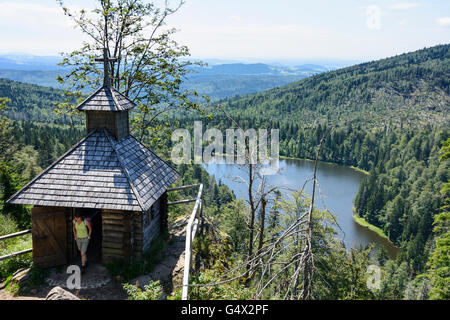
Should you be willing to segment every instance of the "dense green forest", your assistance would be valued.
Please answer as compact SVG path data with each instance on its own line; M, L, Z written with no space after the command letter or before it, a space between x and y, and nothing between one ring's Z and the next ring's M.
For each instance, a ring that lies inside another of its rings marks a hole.
M62 92L61 90L30 84L0 78L0 97L8 98L12 101L8 104L8 108L4 112L5 115L12 119L38 122L53 123L68 123L69 119L65 116L58 116L53 112L55 105L55 103L63 101Z
M259 120L271 119L280 121L289 119L299 125L325 121L334 125L341 123L363 122L364 126L382 126L407 124L412 122L423 123L444 123L448 116L450 101L450 58L449 45L438 46L377 61L371 62L320 74L283 87L272 89L262 93L223 101L223 106L237 117L245 119L254 119L253 124L257 124Z
M397 261L387 261L382 252L376 256L385 276L380 290L374 293L366 288L365 283L367 267L374 262L369 249L347 250L334 239L334 229L320 226L333 220L320 210L316 210L316 237L313 245L319 262L315 297L319 299L363 299L448 298L448 235L448 207L444 207L448 198L449 158L441 156L450 135L448 113L450 106L450 45L444 45L322 74L285 86L257 94L223 100L220 105L244 128L280 128L280 153L284 156L313 159L320 140L325 137L323 148L319 156L321 160L367 170L369 174L361 186L355 201L356 212L370 223L381 228L402 251ZM8 207L3 203L12 194L70 147L84 135L84 126L70 127L68 120L52 113L53 103L62 97L57 90L0 80L0 97L11 98L3 114L11 119L1 118L1 181L2 189L0 207L5 215L1 219L12 219L12 223L2 222L0 226L14 226L0 231L4 233L29 227L29 213L26 208ZM206 185L205 205L208 215L216 219L231 241L228 251L208 253L204 263L208 268L195 279L196 284L207 283L221 276L223 272L243 259L248 241L247 208L244 202L237 200L228 188L207 174L200 166L182 165L177 168L184 178L176 184L188 184L200 181ZM288 223L293 212L309 206L310 200L307 195L299 194L295 204L279 197L269 213L265 242L270 243ZM217 109L212 108L213 120L202 118L198 114L175 112L168 127L192 128L193 120L201 118L208 126L224 129L234 125ZM198 290L196 298L248 298L255 294L251 285L231 282L210 290ZM262 296L281 298L276 291L284 290L292 274L286 272ZM166 159L170 155L170 136L160 136L167 143L148 144ZM6 275L19 265L31 262L17 259L0 267L0 275ZM184 213L180 210L171 213L175 217ZM198 251L204 250L205 243L199 243ZM292 257L293 252L286 252L285 257Z
M355 201L356 212L368 222L382 229L394 243L402 248L398 263L405 262L412 276L426 272L428 257L435 247L436 235L432 232L434 219L441 211L447 193L440 192L449 177L449 162L439 160L442 143L449 138L450 84L450 45L442 45L418 51L322 74L285 86L254 95L223 100L221 106L242 128L276 128L280 130L280 155L291 157L314 159L316 147L323 136L325 139L320 158L324 161L360 168L370 173L361 186ZM214 109L216 117L207 124L224 129L234 124L218 109ZM185 113L180 123L188 125L191 120Z

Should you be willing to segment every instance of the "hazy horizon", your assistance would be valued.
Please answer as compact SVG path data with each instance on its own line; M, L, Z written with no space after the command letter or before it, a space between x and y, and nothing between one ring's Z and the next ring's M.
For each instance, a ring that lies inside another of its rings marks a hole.
M351 65L366 62L361 60L350 60L332 57L324 58L317 58L312 57L295 59L273 58L268 59L253 57L243 57L239 59L216 58L206 57L193 57L193 56L186 59L197 61L204 61L211 65L228 64L256 64L260 63L269 65L291 67L303 65L314 64L323 66L336 65ZM18 58L22 57L23 58L56 59L63 58L59 55L38 55L25 52L6 52L4 53L0 53L0 57Z
M231 61L294 64L304 61L337 60L360 62L371 61L450 42L450 2L442 0L417 1L373 0L350 0L339 2L328 0L309 1L283 0L276 3L268 0L230 0L226 2L201 0L187 0L178 12L167 20L168 26L179 30L173 38L181 44L188 46L194 59L225 60ZM43 56L56 56L61 52L69 52L80 47L85 37L63 13L55 0L0 0L0 36L2 40L0 54L15 53ZM73 9L93 9L95 0L65 0L65 5ZM177 2L170 0L172 6Z

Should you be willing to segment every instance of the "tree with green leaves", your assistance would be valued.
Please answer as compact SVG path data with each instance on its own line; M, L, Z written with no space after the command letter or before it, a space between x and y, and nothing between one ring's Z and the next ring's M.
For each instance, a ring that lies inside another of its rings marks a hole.
M17 144L14 139L13 128L9 119L4 116L0 115L0 205L1 213L10 218L12 217L18 223L19 227L24 228L30 227L29 211L24 206L16 206L6 203L10 196L14 194L22 183L22 178L13 165L12 160L17 149ZM8 98L0 98L0 111L6 109L7 104L12 101Z
M138 111L132 120L132 125L140 140L150 136L155 137L166 125L161 117L176 109L201 110L201 104L197 92L183 89L182 84L192 65L199 64L186 59L190 55L188 47L180 45L172 39L176 30L165 25L167 18L177 12L185 2L181 0L173 9L165 1L165 7L161 8L142 0L96 0L97 6L94 10L75 12L66 7L63 0L57 0L64 12L88 38L79 49L69 53L63 54L64 58L60 65L70 70L67 74L58 77L58 81L65 86L65 101L57 105L56 112L73 116L77 114L75 107L84 97L85 91L99 87L103 78L103 70L98 65L96 60L106 47L110 57L114 57L116 62L109 61L109 77L113 86L138 104Z
M434 221L435 247L428 260L428 276L431 281L432 288L430 294L430 299L450 299L450 232L449 230L450 214L449 210L450 206L450 199L449 195L450 191L450 182L446 182L441 190L441 194L445 197L444 202L443 211L434 217ZM440 161L448 161L450 158L450 138L443 142L443 146L441 150Z
M10 159L15 151L16 145L13 140L11 121L0 113L0 164L4 163ZM11 99L7 98L0 98L0 112L6 109L7 104L11 102Z

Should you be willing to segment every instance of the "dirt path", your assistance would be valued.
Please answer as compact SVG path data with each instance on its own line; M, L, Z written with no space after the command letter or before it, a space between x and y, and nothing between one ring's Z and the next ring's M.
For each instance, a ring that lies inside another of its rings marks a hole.
M126 300L128 296L124 291L121 284L112 280L111 282L104 286L97 288L89 289L71 290L65 289L81 299L94 300ZM10 292L5 289L0 290L0 300L45 300L47 295L53 287L51 286L43 285L39 287L24 295L17 295L13 296Z
M142 288L151 281L155 281L159 280L166 294L170 294L174 286L181 285L182 281L184 265L185 236L188 217L184 217L179 219L170 226L170 233L172 236L172 243L164 249L161 260L151 273L133 279L130 283L134 284L138 282L140 287ZM89 288L77 290L66 290L72 293L81 299L96 300L124 300L128 298L120 283L111 278L111 281L105 285L97 288ZM49 285L43 285L24 295L12 296L10 292L4 289L0 289L0 300L44 300L48 293L53 287Z
M6 290L0 290L0 300L42 300L46 297L42 298L34 296L13 296Z

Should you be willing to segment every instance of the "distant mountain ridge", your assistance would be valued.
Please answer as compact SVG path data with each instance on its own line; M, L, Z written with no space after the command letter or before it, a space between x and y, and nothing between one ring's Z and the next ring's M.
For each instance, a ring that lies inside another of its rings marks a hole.
M191 66L193 72L189 74L183 85L184 89L197 91L201 95L208 95L212 100L216 100L239 95L251 94L287 84L329 70L328 68L319 65L307 64L293 67L277 66L261 63L248 64L244 63L230 63L226 64L213 64L206 67ZM62 89L61 84L56 81L56 77L64 73L63 69L56 64L61 61L61 57L45 57L22 55L0 55L0 78L8 79L21 82ZM86 93L90 93L92 89L86 89Z
M395 122L410 121L437 123L448 121L450 108L450 45L446 44L420 50L380 60L322 73L284 86L271 89L267 91L233 99L226 99L224 106L237 116L244 117L279 120L286 119L300 123L311 123L319 121L352 121L358 118L364 118L364 122L371 122L380 124L391 120Z
M234 114L245 117L279 120L286 119L300 123L308 123L326 120L347 121L364 118L364 123L382 124L386 121L393 121L399 123L403 121L414 121L432 123L439 123L448 120L450 108L450 45L447 44L336 70L324 72L320 65L307 64L296 67L271 66L263 64L242 64L216 65L201 69L189 75L185 87L211 96L213 100L224 99L224 106L229 108ZM0 96L9 96L14 92L10 88L14 88L15 100L13 111L16 118L34 120L43 118L37 116L39 107L46 109L44 118L53 117L49 111L53 108L50 101L57 101L58 93L47 88L31 87L24 84L1 80ZM56 77L57 71L0 70L0 77L32 83L39 83L51 86L50 79ZM28 99L21 99L21 86L26 94L33 92L32 96L39 96L40 91L51 93L49 98L43 99L43 104L33 102L32 105L21 105ZM31 111L35 116L30 117L27 110Z
M231 64L222 64L205 67L194 67L193 70L198 73L194 75L264 75L283 76L288 75L309 76L331 70L323 66L308 64L290 67L282 66L276 66L260 63L249 64L239 63L235 63Z
M61 57L53 56L44 56L22 55L0 55L0 69L5 70L11 70L34 71L54 71L62 69L56 65L63 60Z

